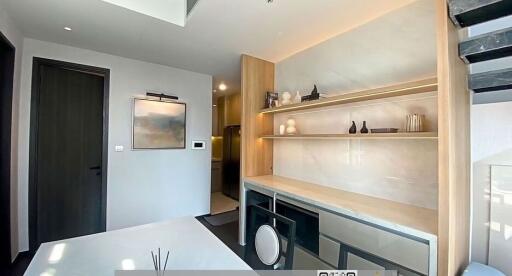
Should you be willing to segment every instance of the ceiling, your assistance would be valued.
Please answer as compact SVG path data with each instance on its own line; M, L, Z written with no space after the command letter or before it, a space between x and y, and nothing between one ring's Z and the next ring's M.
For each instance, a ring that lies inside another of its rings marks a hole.
M274 62L280 61L291 55L410 3L416 0L275 0L269 4L264 0L200 0L191 12L184 28L159 19L99 0L0 0L2 5L26 37L44 40L174 67L211 75L214 77L214 88L223 81L228 87L226 93L238 91L240 86L240 54L248 54ZM64 31L65 26L71 27L73 31Z
M171 23L184 27L186 22L187 14L187 0L143 0L145 1L137 0L101 0L136 12L137 12Z

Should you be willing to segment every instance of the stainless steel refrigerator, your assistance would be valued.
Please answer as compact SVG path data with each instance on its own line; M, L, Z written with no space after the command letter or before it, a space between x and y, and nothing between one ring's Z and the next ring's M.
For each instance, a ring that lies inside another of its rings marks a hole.
M223 176L222 191L225 195L237 200L239 199L240 171L240 125L234 126L228 126L224 128L223 135L223 163L222 172Z

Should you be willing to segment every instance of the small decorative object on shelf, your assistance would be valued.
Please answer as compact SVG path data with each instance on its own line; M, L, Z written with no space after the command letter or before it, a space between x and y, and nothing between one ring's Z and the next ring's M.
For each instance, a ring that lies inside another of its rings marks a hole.
M165 262L163 265L163 269L162 266L161 251L159 247L158 249L158 255L153 253L153 251L151 251L151 254L155 271L156 275L157 276L163 276L165 273L166 268L170 252L168 250L167 252L165 260Z
M264 107L267 108L275 107L277 101L278 104L278 93L274 92L266 92L265 102Z
M294 99L294 103L301 103L302 99L299 91L296 91L296 94Z
M371 129L371 133L397 133L398 131L398 129L396 128L378 128L376 129Z
M319 94L318 91L316 84L315 84L313 89L311 93L311 95Z
M318 100L320 97L320 93L319 95L317 87L315 84L314 87L310 95L302 96L301 100L302 102L307 101Z
M288 135L292 135L297 134L297 132L296 123L294 119L288 119L287 122L286 132Z
M281 98L282 99L281 102L282 105L287 105L292 103L291 101L291 97L292 97L290 92L283 92Z
M284 135L286 130L286 126L283 124L282 123L279 127L279 133L280 135Z
M356 121L352 121L352 124L350 128L349 129L349 134L356 134L357 132L357 128L355 122Z
M360 133L364 134L369 133L369 131L366 125L366 121L363 121L363 125L360 131Z
M279 100L274 100L273 103L272 107L280 107L280 103Z
M411 115L407 115L406 120L406 129L405 127L406 132L420 132L424 131L424 127L423 125L424 119L424 115L418 114L409 114Z

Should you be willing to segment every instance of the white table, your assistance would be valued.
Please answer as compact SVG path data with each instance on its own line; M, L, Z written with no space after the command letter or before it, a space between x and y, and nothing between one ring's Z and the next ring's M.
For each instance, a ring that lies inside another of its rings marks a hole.
M154 270L150 250L156 251L159 246L162 250L162 258L166 259L163 252L170 250L169 260L167 266L167 270L250 270L251 268L205 227L193 217L187 217L172 220L86 236L42 244L30 264L25 274L29 276L90 275L100 276L104 275L113 276L116 270Z

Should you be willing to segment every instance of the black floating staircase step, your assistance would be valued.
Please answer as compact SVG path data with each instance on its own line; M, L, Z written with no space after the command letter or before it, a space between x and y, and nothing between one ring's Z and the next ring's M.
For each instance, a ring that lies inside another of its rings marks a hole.
M450 16L456 25L461 27L465 27L488 21L512 14L512 0L448 0L448 3L450 11Z
M469 88L477 93L503 90L512 89L512 68L505 69L493 71L474 74L471 74L469 78Z
M464 41L459 44L459 53L461 58L467 63L474 63L489 60L500 58L508 56L512 56L512 27L505 29L496 31L489 33L476 36Z

